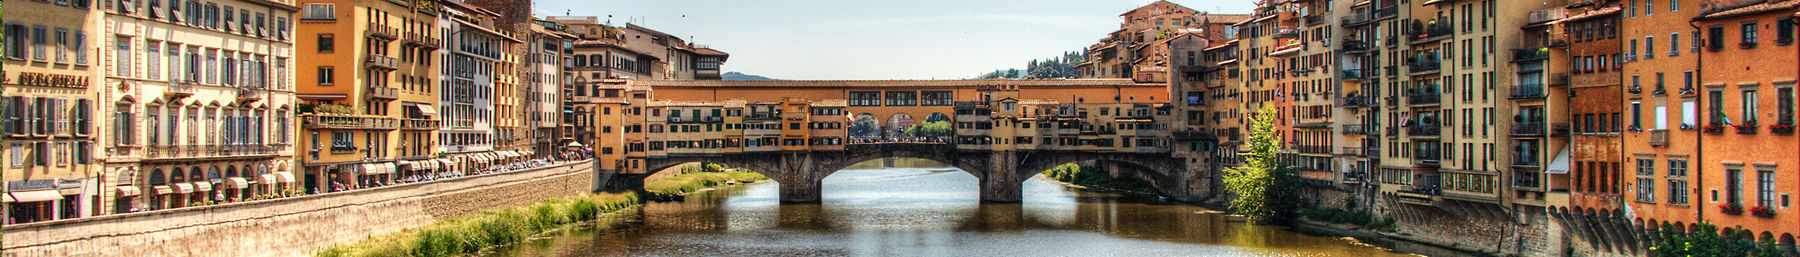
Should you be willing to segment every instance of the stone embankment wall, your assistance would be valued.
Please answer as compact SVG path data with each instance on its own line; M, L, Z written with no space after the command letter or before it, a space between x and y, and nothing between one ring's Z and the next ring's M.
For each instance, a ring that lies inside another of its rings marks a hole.
M1402 203L1394 197L1374 192L1374 188L1331 188L1307 187L1307 198L1316 202L1318 207L1331 208L1342 208L1345 202L1354 199L1364 208L1372 208L1378 217L1395 218L1395 233L1383 233L1391 238L1455 250L1493 255L1534 256L1562 256L1566 243L1562 235L1563 228L1553 222L1543 208L1524 208L1512 210L1505 210L1491 204L1439 203L1435 206L1421 206Z
M438 220L488 209L526 205L551 198L589 192L596 180L592 162L584 161L519 171L299 197L66 220L10 226L3 228L4 240L0 245L6 257L81 256L306 256L331 246L430 224Z

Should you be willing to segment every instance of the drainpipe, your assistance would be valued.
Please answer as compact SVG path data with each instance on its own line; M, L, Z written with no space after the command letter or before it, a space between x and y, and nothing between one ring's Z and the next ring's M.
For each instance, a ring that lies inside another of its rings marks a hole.
M1703 147L1705 132L1695 133L1694 159L1689 163L1700 163L1701 165L1693 166L1695 191L1696 195L1705 198L1704 190L1700 190L1704 185L1704 151L1700 151ZM1705 103L1706 97L1699 95L1701 93L1699 87L1703 87L1703 57L1708 50L1703 49L1696 54L1694 64L1695 76L1694 83L1699 84L1693 89L1698 98L1697 102L1709 105L1713 103ZM1705 205L1695 204L1694 219L1693 224L1699 224L1705 222L1704 213ZM1688 23L1697 33L1704 33L1694 20L1690 20ZM1704 43L1701 44L1708 48L1715 47ZM1710 34L1709 37L1705 38L1703 42L1710 42ZM1697 123L1704 122L1697 119ZM1702 124L1695 124L1697 128ZM1697 109L1695 113L1700 113Z

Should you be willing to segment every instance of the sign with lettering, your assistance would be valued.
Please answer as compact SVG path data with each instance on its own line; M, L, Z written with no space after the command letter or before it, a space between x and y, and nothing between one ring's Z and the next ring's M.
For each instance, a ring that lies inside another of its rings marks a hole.
M89 86L89 77L73 75L51 74L28 72L22 72L14 79L9 79L6 82L24 86L49 87L71 88L84 89Z

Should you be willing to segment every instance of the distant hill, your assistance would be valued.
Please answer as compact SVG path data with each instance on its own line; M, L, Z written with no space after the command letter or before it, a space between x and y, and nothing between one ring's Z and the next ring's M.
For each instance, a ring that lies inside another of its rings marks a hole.
M756 75L751 75L738 72L727 72L721 76L722 80L731 81L759 81L780 80Z

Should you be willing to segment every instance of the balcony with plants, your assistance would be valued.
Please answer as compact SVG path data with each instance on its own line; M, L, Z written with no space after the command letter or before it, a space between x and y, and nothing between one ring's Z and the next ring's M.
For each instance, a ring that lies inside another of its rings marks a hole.
M1441 104L1441 94L1438 89L1438 85L1425 85L1427 86L1416 87L1410 90L1407 97L1409 105L1416 107L1435 106Z
M1439 72L1441 68L1441 59L1435 52L1417 54L1407 58L1406 65L1408 69L1408 75L1414 76L1435 74Z
M1415 20L1408 28L1407 32L1411 39L1411 44L1418 44L1429 43L1449 37L1454 31L1454 26L1446 20L1431 19L1433 20L1421 21Z

